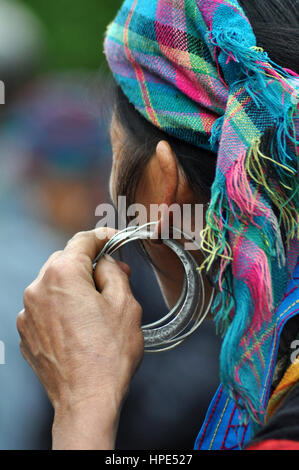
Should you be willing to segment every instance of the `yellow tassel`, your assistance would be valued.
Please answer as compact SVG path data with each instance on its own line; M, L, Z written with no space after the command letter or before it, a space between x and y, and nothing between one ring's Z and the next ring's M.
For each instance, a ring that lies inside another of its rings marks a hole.
M287 234L287 243L296 236L297 227L298 225L296 208L293 204L289 204L290 200L277 192L272 190L266 178L266 172L262 164L263 161L271 162L274 166L278 166L289 172L291 176L296 174L296 172L262 153L260 149L261 139L258 139L251 147L248 152L245 164L245 168L246 172L252 181L253 181L267 193L272 203L279 209L280 215L280 222L284 227ZM280 186L292 191L292 188L280 181L278 183Z
M201 247L204 252L209 253L209 255L204 261L199 268L200 271L205 268L208 272L209 271L214 261L217 256L228 261L228 262L233 260L231 247L227 241L224 242L224 245L220 243L212 228L208 225L201 233ZM227 255L220 253L221 249L222 249L228 253Z
M296 174L293 170L263 154L260 149L261 143L261 139L257 139L252 145L248 151L245 163L245 170L250 180L257 184L256 193L258 194L261 188L266 193L273 204L279 209L280 215L280 219L279 223L284 227L286 233L288 247L291 239L295 237L299 237L299 231L298 216L295 205L288 199L286 195L281 194L271 187L271 181L266 178L267 173L265 170L266 166L263 166L263 162L268 166L270 162L274 166L279 166L292 175ZM218 257L229 262L233 260L232 250L227 240L221 240L222 233L220 229L215 228L215 223L212 217L213 211L207 216L207 226L201 233L201 247L208 255L198 270L206 269L208 271L210 270L214 261ZM293 189L280 181L279 185L291 191Z

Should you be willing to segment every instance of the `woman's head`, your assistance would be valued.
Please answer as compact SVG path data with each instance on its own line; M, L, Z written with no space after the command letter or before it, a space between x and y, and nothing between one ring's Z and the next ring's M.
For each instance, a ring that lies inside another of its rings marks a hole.
M263 367L255 353L250 358L245 355L248 349L256 351L275 315L275 308L281 299L298 250L297 222L298 214L297 176L298 112L296 97L298 61L298 12L292 0L247 0L224 2L216 0L184 0L180 3L169 0L125 0L117 17L110 27L105 44L108 61L118 84L112 131L114 158L111 186L113 195L127 195L130 202L178 204L210 201L205 216L206 226L202 232L202 247L207 256L200 266L213 273L219 290L214 306L215 321L225 334L221 357L221 379L232 396L240 401L255 421L263 416L259 395L259 384L263 374ZM167 265L172 275L180 270L160 252L153 261ZM170 293L178 289L176 283L166 286ZM262 354L267 355L268 344L263 342ZM152 250L151 256L162 247Z
M115 85L114 97L115 101L114 114L112 125L115 129L112 140L122 140L116 165L117 175L113 179L113 187L110 192L115 195L125 195L130 203L136 202L136 193L139 181L151 158L155 154L158 143L164 140L168 141L191 189L198 198L204 202L211 197L211 187L215 177L216 163L216 153L187 143L168 134L154 125L143 117L130 102L119 85ZM290 0L239 0L239 1L251 23L257 39L257 45L267 51L270 58L282 67L298 72L299 68L298 45L299 41L298 14L298 1Z

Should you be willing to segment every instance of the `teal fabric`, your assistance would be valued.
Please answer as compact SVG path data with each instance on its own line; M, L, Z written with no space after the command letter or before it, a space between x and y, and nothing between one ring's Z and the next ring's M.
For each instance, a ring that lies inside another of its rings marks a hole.
M109 27L105 42L105 51L109 65L116 80L129 100L146 119L169 134L200 147L213 149L217 154L217 165L210 203L206 218L206 228L202 233L202 247L208 257L201 268L210 271L214 265L218 267L215 280L218 290L213 309L218 330L224 337L220 360L221 380L227 392L256 422L263 423L264 410L259 401L262 379L271 344L270 335L276 321L275 310L282 298L289 276L290 259L298 254L298 191L297 168L299 124L296 91L293 81L298 75L275 64L265 51L259 48L251 24L237 0L125 0L116 17ZM286 233L286 242L282 241L281 233Z
M202 427L197 437L194 447L195 450L239 450L243 449L252 437L255 429L255 424L252 420L244 421L236 404L226 393L222 385L220 385L211 403ZM263 384L259 398L264 408L266 408L269 398L280 338L284 327L289 320L299 314L299 257L298 262L292 277L288 284L284 298L276 312L276 318L275 327L271 335L271 342L270 353L265 370L263 380ZM290 348L290 355L292 351Z

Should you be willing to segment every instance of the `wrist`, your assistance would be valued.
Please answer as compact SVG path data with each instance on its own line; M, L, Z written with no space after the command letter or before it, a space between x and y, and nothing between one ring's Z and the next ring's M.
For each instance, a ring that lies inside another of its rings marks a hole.
M53 444L53 450L110 450L114 449L120 411L120 406L116 405L112 397L107 397L104 399L94 398L90 398L77 402L56 404L54 420L52 432Z

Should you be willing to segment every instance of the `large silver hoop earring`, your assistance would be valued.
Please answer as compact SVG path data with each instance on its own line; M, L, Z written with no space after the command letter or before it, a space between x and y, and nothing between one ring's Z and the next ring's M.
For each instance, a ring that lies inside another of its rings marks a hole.
M142 326L144 338L145 352L149 353L166 351L176 347L197 330L209 313L214 297L214 288L207 306L205 307L205 292L203 278L196 262L191 254L177 241L173 239L161 239L161 241L171 249L179 257L184 269L184 282L182 292L177 303L167 315L155 322ZM116 233L106 244L93 263L94 268L101 257L107 254L111 255L128 243L139 240L146 239L151 239L153 235L153 229L157 222L152 222L139 226L129 227ZM196 244L191 237L176 227L172 227L173 231L177 231L188 240Z

